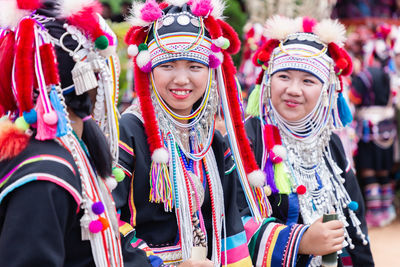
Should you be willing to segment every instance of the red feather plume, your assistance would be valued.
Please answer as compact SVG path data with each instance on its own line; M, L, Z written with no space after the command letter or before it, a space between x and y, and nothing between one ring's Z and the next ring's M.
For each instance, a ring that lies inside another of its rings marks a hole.
M269 40L261 46L261 48L257 50L253 57L253 64L257 66L260 66L259 62L258 64L258 59L259 59L264 62L268 62L272 53L273 50L279 45L280 41L276 39L271 39ZM262 59L260 57L261 55Z
M222 36L222 31L221 27L216 20L212 16L208 16L208 17L204 19L204 23L206 28L210 34L211 38L212 39L216 39L221 36Z
M336 44L332 42L328 44L328 49L331 56L335 63L336 64L340 63L339 64L339 68L344 66L343 60L347 62L346 68L342 69L341 75L347 76L347 75L351 74L352 70L352 62L351 58L345 50L341 48Z
M55 85L60 83L59 75L58 70L58 65L54 50L52 45L48 43L43 45L40 48L40 55L41 59L42 67L44 73L46 85L51 85L51 84Z
M138 45L144 42L148 33L148 32L145 31L144 28L139 28L141 29L138 29L132 33L128 41L128 44L134 44Z
M148 138L148 142L150 149L151 155L156 149L164 147L163 146L159 133L159 129L151 99L149 87L149 79L148 74L141 71L139 67L135 64L134 72L135 82L135 89L138 95L140 103L140 107L144 121L144 126L146 134ZM136 56L133 61L136 62Z
M12 69L14 61L15 34L14 32L10 31L0 40L0 70L1 68L0 75L0 105L3 109L2 113L6 111L13 111L17 109L16 101L13 95L11 84L12 84Z
M99 19L97 13L101 13L102 9L100 2L94 1L89 5L84 6L81 10L67 18L67 20L70 24L75 26L84 31L85 33L90 35L93 41L97 39L99 36L104 35L104 33L99 24Z
M138 30L142 28L143 27L137 26L132 26L132 28L131 26L125 35L124 40L124 42L128 45L134 43L132 42L131 42L133 34Z
M32 19L25 19L20 22L19 26L19 30L17 40L15 59L15 70L17 93L17 97L20 109L21 112L28 111L33 108L32 93L34 82L34 40L35 38L34 33L35 21Z
M223 34L225 38L229 39L230 42L230 46L225 50L230 54L235 54L239 52L241 44L240 40L237 33L235 31L229 24L221 20L217 20L222 30Z
M29 140L29 136L28 136L9 121L5 121L0 123L0 154L3 159L11 159L15 157L20 153L27 147Z
M41 4L39 0L17 0L17 5L19 9L26 10L35 10L41 7Z

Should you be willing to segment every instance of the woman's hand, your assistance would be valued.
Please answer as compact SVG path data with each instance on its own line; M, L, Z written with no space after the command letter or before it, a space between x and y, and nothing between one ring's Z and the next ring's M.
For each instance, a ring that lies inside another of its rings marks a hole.
M212 261L208 260L209 259L200 261L194 260L188 259L190 260L187 260L178 265L178 267L212 267L214 266Z
M321 256L341 250L344 239L344 227L343 223L338 220L333 220L328 222L322 223L322 217L310 226L303 235L299 247L299 253L301 254Z

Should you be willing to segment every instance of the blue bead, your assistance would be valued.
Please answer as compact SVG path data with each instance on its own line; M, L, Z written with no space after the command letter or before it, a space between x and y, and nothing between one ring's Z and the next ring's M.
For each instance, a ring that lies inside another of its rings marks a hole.
M359 205L356 201L351 201L348 205L348 206L350 210L355 211L358 209Z
M31 109L31 110L27 112L23 112L23 116L25 120L28 124L32 124L36 122L37 122L37 111L36 113L35 109Z

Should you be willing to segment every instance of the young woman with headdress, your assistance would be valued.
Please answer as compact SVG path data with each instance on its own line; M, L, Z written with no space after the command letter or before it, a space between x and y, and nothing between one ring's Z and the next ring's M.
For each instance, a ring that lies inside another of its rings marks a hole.
M338 264L357 266L374 266L367 238L367 229L365 224L363 199L356 179L343 150L340 140L332 131L347 124L352 118L341 92L341 76L351 74L351 60L346 51L341 47L345 37L345 28L337 22L328 19L320 22L307 18L290 19L276 16L267 21L266 26L269 40L255 53L254 62L263 68L255 90L251 96L247 110L253 117L246 122L246 130L253 146L257 161L267 175L266 186L273 211L272 217L287 224L300 223L309 226L301 238L298 253L297 266L321 266L321 256L341 250L339 262L334 255L330 262L334 267ZM323 214L336 213L339 219L322 223ZM251 241L257 245L265 243L265 236L259 236ZM262 258L254 259L257 266L268 265ZM275 235L270 228L264 232L268 236Z
M121 244L118 218L110 191L117 185L118 171L115 167L118 154L117 114L115 110L115 102L118 89L118 71L112 51L116 47L115 39L99 15L99 4L95 1L31 1L17 0L13 1L1 1L0 56L1 71L0 86L0 108L2 117L0 125L0 263L5 266L123 266L125 262L133 265L150 266L150 262L143 251L132 248L129 242Z
M245 133L233 63L230 54L238 52L240 44L237 35L221 18L224 5L223 1L168 1L159 5L154 0L144 3L134 3L130 20L133 26L127 34L128 51L135 64L135 89L139 98L139 105L130 107L122 116L120 122L120 164L129 178L121 182L113 193L118 207L121 211L121 219L129 222L135 227L137 238L132 244L150 250L167 264L187 264L197 259L204 264L243 266L252 266L246 236L237 204L237 191L241 184L251 211L255 222L269 215L270 209L263 190L254 186L265 180L263 173L259 170ZM215 116L221 104L231 148L224 143L224 139L215 128ZM295 242L304 228L281 226L282 234ZM298 245L294 245L286 251L294 251ZM294 237L287 237L296 230ZM288 256L288 262L295 258ZM232 160L233 153L236 165ZM205 259L211 259L213 264Z

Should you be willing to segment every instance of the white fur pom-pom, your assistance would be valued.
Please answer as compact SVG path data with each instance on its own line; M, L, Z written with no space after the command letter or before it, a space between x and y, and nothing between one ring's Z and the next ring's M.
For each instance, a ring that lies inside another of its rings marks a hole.
M142 16L141 11L144 6L144 3L142 2L134 1L132 4L132 9L131 7L129 15L126 20L130 25L134 26L138 26L142 27L150 25L153 22L148 22L144 21L141 17Z
M18 9L17 2L17 1L4 0L0 0L0 28L13 28L17 26L21 18L22 18L30 13L31 13L31 11L23 10Z
M257 187L261 187L264 185L266 177L265 176L264 172L258 169L254 171L249 174L248 175L248 179L251 186Z
M116 46L113 46L109 45L106 49L102 50L99 50L100 56L101 54L104 58L108 58L113 55L116 55Z
M321 41L327 44L331 42L333 42L340 46L342 46L344 43L346 39L346 30L343 24L342 24L337 20L325 19L315 25L314 29L314 33L319 37Z
M108 177L110 178L106 178L105 181L106 184L109 189L110 190L112 191L117 187L118 183L116 180L117 179L112 178Z
M164 1L166 2L170 5L181 7L189 1L187 0L168 0Z
M60 13L60 17L65 18L67 18L83 9L83 7L91 5L96 0L63 0L65 1L61 1L61 4L59 8Z
M225 9L225 2L222 0L212 0L211 3L213 7L211 14L215 19L222 19L223 17L223 12Z
M151 157L154 162L159 163L163 163L167 164L168 162L169 157L168 152L165 148L159 148L155 150L154 151Z
M138 49L137 45L129 45L127 51L128 55L132 57L135 57L138 53L139 52Z
M280 157L282 160L286 160L287 156L287 153L286 148L281 145L275 145L272 150L275 155Z
M150 61L151 60L149 51L147 50L141 50L137 56L136 61L138 67L141 68L148 64Z
M222 48L224 46L226 38L222 36L218 37L217 39L213 40L213 42L217 47Z
M267 20L267 21L265 25L267 38L268 37L272 39L284 40L289 34L292 34L298 32L302 32L301 26L298 21L293 19L277 15Z

